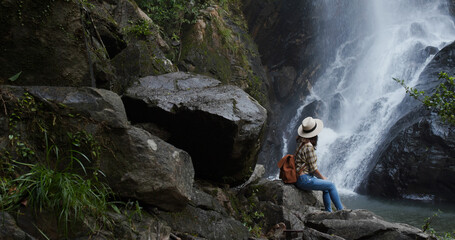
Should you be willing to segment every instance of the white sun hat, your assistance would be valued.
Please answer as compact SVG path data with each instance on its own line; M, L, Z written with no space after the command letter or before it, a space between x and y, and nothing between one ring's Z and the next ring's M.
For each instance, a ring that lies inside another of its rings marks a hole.
M302 122L298 129L298 135L304 138L311 138L317 135L321 132L323 128L323 124L322 120L318 119L315 119L311 117L306 117Z

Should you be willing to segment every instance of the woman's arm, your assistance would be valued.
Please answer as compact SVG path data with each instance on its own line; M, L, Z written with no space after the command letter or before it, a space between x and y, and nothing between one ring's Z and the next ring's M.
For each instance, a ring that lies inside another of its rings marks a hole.
M328 179L322 175L317 168L313 173L317 178L325 180Z

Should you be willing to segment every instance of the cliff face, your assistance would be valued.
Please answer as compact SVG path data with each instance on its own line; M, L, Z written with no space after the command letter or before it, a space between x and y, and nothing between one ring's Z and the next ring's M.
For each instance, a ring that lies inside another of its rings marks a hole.
M280 159L282 144L281 134L292 118L298 103L308 94L312 83L320 73L318 71L320 63L315 57L317 49L312 47L317 33L315 27L318 20L311 14L316 8L313 3L305 1L276 1L245 1L243 11L247 21L250 33L257 45L270 83L269 95L270 103L269 119L266 134L266 139L262 148L258 161L266 165L267 175L275 174L277 170L274 164L270 166L266 163L274 162L269 159Z
M267 92L269 88L265 72L262 66L256 46L246 30L243 17L236 2L225 2L221 5L197 2L178 6L177 11L183 7L188 10L179 18L179 29L170 36L168 27L174 25L160 22L161 26L150 18L146 11L153 17L157 10L146 4L142 10L135 2L126 0L110 1L60 1L50 0L43 2L44 7L32 1L20 1L8 0L1 2L1 16L4 21L0 26L4 33L0 38L1 49L0 62L3 66L0 70L0 84L27 86L34 85L76 87L88 86L110 90L121 95L135 82L144 77L155 76L178 71L196 73L215 78L223 85L233 85L246 92L267 109L269 106ZM261 125L254 139L246 136L243 128L232 130L233 140L226 142L232 150L221 151L228 154L221 159L236 159L234 170L230 170L230 175L236 175L235 180L220 182L240 184L250 174L256 162L257 150L261 143ZM140 122L164 122L162 115L154 115ZM199 144L180 143L179 146L190 152L192 147ZM230 178L224 174L210 173L211 179ZM206 150L200 149L192 152L204 157ZM217 152L223 146L215 146L210 153ZM232 99L233 104L242 104L241 100ZM191 19L184 14L193 11ZM129 112L141 111L133 107ZM173 142L185 142L181 138ZM251 143L242 146L246 141Z
M102 178L121 200L135 199L151 209L157 208L166 211L180 211L196 201L199 196L214 203L213 197L193 190L194 179L211 181L217 184L240 185L250 176L255 165L267 112L261 105L268 107L267 83L255 44L246 32L241 15L235 15L235 4L219 6L212 2L199 9L185 6L192 10L198 10L196 22L185 22L181 27L181 35L171 38L134 1L122 0L91 1L51 0L42 2L6 0L0 2L1 28L0 81L1 86L0 145L1 179L14 179L14 175L2 168L16 160L45 164L44 158L50 154L44 147L44 134L60 149L60 153L67 152L66 138L82 132L103 146L95 152L79 152L88 158L101 156L96 163L86 163L103 171ZM8 228L1 228L0 238L9 237L12 232L20 237L39 237L41 230L54 240L63 236L56 229L56 219L50 217L51 221L40 221L48 216L40 211L34 215L31 207L19 204L29 211L25 217L15 218L3 212L0 218L8 220ZM189 220L196 215L210 219L216 218L220 225L226 226L225 233L220 229L214 236L246 238L249 234L248 229L223 208L213 213L204 206L194 205ZM135 233L131 231L109 232L105 237L115 239L135 239L167 234L159 225L153 232L150 228L158 216L146 216L144 229ZM133 84L144 78L151 79L151 95L141 95L146 86L138 86L133 93L129 92L129 99L137 95L150 105L150 111L142 105L124 104L119 96L126 93ZM30 101L46 107L36 109L16 119L17 102ZM81 224L81 228L74 231L78 234L90 232L90 224ZM23 154L16 152L16 141L26 145ZM121 226L126 213L112 220ZM139 119L126 119L125 111L130 116L144 115ZM46 122L44 127L31 126L36 121ZM56 118L40 119L35 112ZM195 234L207 237L213 236L196 230ZM3 197L9 189L2 186L0 193ZM182 71L203 74L196 76ZM161 86L164 78L168 88ZM173 145L161 139L169 140Z
M21 1L7 0L1 2L1 15L2 23L0 28L3 33L0 40L2 46L0 60L2 67L0 71L0 84L64 86L90 86L108 89L120 94L134 81L141 77L179 71L188 71L212 76L227 84L239 86L257 99L265 106L267 105L265 73L261 66L257 49L241 24L241 19L234 21L234 7L224 6L227 10L215 5L200 10L194 6L186 6L198 11L196 23L184 23L181 27L181 35L171 39L165 34L163 28L152 21L143 10L139 8L135 2L126 0L114 1L62 1L48 0L39 4L33 1ZM21 77L14 81L7 80L19 72Z

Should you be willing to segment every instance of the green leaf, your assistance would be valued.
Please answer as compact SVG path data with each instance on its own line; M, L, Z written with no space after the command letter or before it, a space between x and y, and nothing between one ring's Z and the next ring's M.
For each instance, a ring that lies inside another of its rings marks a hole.
M9 78L10 81L12 82L16 81L19 77L21 75L22 71Z

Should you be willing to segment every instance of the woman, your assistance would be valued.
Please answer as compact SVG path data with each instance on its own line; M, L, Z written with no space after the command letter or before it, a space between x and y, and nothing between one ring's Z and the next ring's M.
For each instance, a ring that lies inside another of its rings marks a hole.
M323 193L323 200L326 212L332 212L331 204L332 200L337 210L342 210L343 208L336 188L334 184L321 174L317 168L317 157L315 153L315 149L317 145L318 135L323 128L323 122L318 119L314 119L311 117L307 117L302 122L298 129L298 135L297 139L298 147L295 155L296 169L300 176L295 184L297 188L304 190L321 190Z

